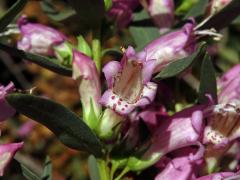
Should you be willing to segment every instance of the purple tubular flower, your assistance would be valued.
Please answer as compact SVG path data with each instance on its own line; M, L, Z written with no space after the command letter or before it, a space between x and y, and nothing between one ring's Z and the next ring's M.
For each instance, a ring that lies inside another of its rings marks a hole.
M150 0L149 3L148 7L148 11L150 15L153 19L154 23L162 30L166 30L172 26L174 22L174 4L173 0Z
M130 169L135 171L139 170L144 169L154 164L162 157L168 153L181 148L186 147L193 145L198 145L200 150L194 155L190 153L189 160L192 161L198 160L198 158L203 156L204 149L200 142L202 138L203 128L203 110L206 106L200 105L198 106L194 106L177 113L173 116L168 119L164 120L161 122L153 135L151 140L152 144L144 155L141 159L139 159L132 157L128 160L128 165Z
M94 114L97 119L100 114L101 110L101 106L98 102L101 96L101 90L100 81L94 61L84 54L78 51L74 50L73 51L73 79L77 80L79 85L79 92L81 99L81 100L83 107L83 111L84 119L89 120L90 117Z
M228 71L222 76L218 82L219 89L219 93L218 97L219 103L227 103L233 101L240 101L240 64L239 64L237 65L236 65Z
M12 92L14 88L14 84L11 82L5 87L1 85L0 86L0 122L14 115L16 111L9 105L5 99L5 97L8 93Z
M42 55L54 56L54 53L53 46L56 46L62 43L67 39L65 35L64 35L60 32L50 27L41 24L35 23L31 23L27 22L27 20L25 16L23 16L18 20L18 24L22 38L19 42L18 40L17 46L18 48L25 51Z
M133 111L135 107L140 106L144 106L151 103L155 97L157 86L156 84L150 81L153 71L155 64L155 60L150 60L146 61L146 53L138 53L137 55L132 47L128 47L128 48L125 52L123 57L120 63L116 61L112 61L105 65L103 69L104 74L107 81L108 86L108 90L104 93L99 102L103 105L109 108L122 115L126 115L132 111Z
M112 2L112 6L108 14L109 17L115 19L118 27L120 29L122 29L128 25L132 19L132 15L133 11L139 4L138 0L113 0Z
M184 157L179 157L174 159L170 162L168 164L164 170L158 174L155 178L155 180L162 180L166 179L167 180L176 179L176 177L180 180L190 180L193 175L194 171L194 164L189 160L188 156L182 156Z
M0 168L0 176L3 176L4 171L17 151L21 148L22 148L23 144L23 142L19 142L21 143L15 143L0 145L0 163L1 161Z
M215 106L212 113L211 113L207 119L207 126L205 127L204 134L203 142L212 144L214 148L223 148L231 142L236 139L240 137L240 104L228 103L226 104L219 104Z
M164 154L180 148L199 144L199 140L200 142L201 140L203 129L203 106L194 106L190 108L189 108L177 113L173 116L168 119L163 121L159 126L154 135L153 134L152 142L154 142L150 148L147 152L146 156L151 155L155 153L161 152Z
M146 59L149 60L156 59L156 66L154 71L155 73L161 71L163 67L164 67L170 63L179 59L186 57L191 54L193 53L196 48L196 41L194 33L194 29L195 23L196 22L192 21L185 24L182 29L179 30L162 36L160 38L153 41L144 48L144 50L146 53Z
M221 180L226 178L230 178L231 176L231 179L237 176L235 173L231 172L218 172L220 173L216 173L201 177L200 177L195 180ZM239 176L238 178L235 179L237 180L239 178L240 178Z

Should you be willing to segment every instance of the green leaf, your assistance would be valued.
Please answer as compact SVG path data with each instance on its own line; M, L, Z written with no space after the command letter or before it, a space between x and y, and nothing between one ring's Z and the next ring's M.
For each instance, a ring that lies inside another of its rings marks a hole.
M23 59L39 65L56 73L67 76L71 76L72 74L72 69L60 64L59 60L50 58L43 56L26 52L3 44L0 44L0 49L5 51L9 53L10 55L21 58Z
M6 28L8 24L12 22L13 20L24 7L27 2L27 0L19 0L9 9L8 10L0 20L0 32L1 32Z
M173 77L179 74L191 66L194 62L195 61L201 57L204 51L205 53L206 49L206 46L204 42L198 49L198 50L191 55L185 58L178 60L175 61L171 63L162 70L159 74L155 76L155 79L163 79Z
M92 155L90 155L88 159L88 166L90 178L92 180L100 180L99 170L98 167L96 158Z
M207 103L208 101L208 97L207 99L206 94L210 94L215 102L217 102L217 89L215 71L209 55L207 54L206 53L202 63L201 68L200 84L199 91L199 103Z
M10 94L6 98L10 105L14 107L17 111L30 118L44 125L54 133L63 144L71 148L78 150L84 150L89 152L93 154L98 157L102 155L102 148L101 144L99 140L96 136L82 120L71 111L59 104L48 99L35 96L27 94L14 93Z
M159 29L155 27L139 26L130 26L129 29L132 36L137 47L137 50L141 50L149 43L160 36ZM135 13L134 16L134 21L144 20L145 19L149 18L145 10L144 10L139 13Z
M197 17L203 15L205 11L208 4L208 0L198 0L198 1L188 12L184 18L185 19L189 18L190 17Z
M78 42L77 47L78 50L83 53L90 57L92 57L92 51L89 45L83 37L83 35L82 37L81 35L77 37Z
M185 14L188 10L189 12L189 9L193 7L198 1L199 0L184 0L182 1L181 2L181 3L177 8L175 12L177 15Z
M64 2L63 6L64 4L64 9L60 11L61 10L58 10L54 5L56 4L50 0L44 0L40 2L41 7L42 9L47 15L49 17L53 20L56 21L63 21L71 17L76 16L76 14L75 10L74 10L69 6L67 6Z
M43 173L41 179L42 180L52 180L52 164L50 159L48 155L46 159L47 160L45 160Z
M202 26L198 29L206 29L215 28L216 30L220 30L225 27L229 25L232 21L240 15L240 1L238 0L232 0L229 4L216 14L212 17Z
M69 3L76 12L78 14L78 18L79 22L80 23L84 26L86 26L89 28L95 27L99 27L101 21L104 16L105 9L104 0L68 0Z

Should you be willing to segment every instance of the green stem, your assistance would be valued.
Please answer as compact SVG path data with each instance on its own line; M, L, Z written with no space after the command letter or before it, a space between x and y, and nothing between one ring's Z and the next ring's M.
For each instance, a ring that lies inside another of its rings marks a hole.
M100 28L101 30L100 26L99 28L93 30L92 48L93 56L93 60L95 61L98 72L100 72L101 68L101 48L100 33Z
M104 160L100 159L97 160L98 164L98 165L100 177L101 180L110 180L109 173L110 175L109 171L109 167L108 169L106 162Z
M122 171L114 180L120 180L128 171L129 173L129 168L127 167L125 167Z
M113 164L111 170L110 175L110 179L113 180L115 171L117 170L118 166L117 164Z

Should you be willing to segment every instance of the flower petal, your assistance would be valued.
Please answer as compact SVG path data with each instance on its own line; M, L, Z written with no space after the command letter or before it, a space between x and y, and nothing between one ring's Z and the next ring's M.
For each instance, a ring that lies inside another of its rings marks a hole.
M224 179L228 177L235 177L235 173L231 172L218 172L220 173L216 173L201 177L196 179L197 180L216 180L220 179L218 180Z
M164 67L168 64L174 61L182 58L194 52L196 45L195 41L195 37L193 33L193 29L195 25L194 21L189 23L186 23L183 28L177 31L164 35L148 44L144 49L145 52L146 50L147 56L146 60L155 59L156 59L156 67L154 72L158 72Z
M157 84L156 84L152 82L149 82L145 85L144 86L142 96L138 102L137 101L136 106L144 106L149 104L154 100L156 93L157 88Z
M193 164L189 161L188 157L179 157L172 160L172 161L168 163L167 167L155 177L155 180L169 180L176 179L176 177L180 180L186 180L190 179L191 176L192 178L193 170Z
M125 101L117 95L112 92L112 90L108 90L106 91L105 91L99 102L101 104L107 107L108 107L113 110L119 114L123 115L127 115L129 113L135 108L135 104L129 104L129 103Z
M0 163L1 161L0 166L0 176L3 176L4 171L17 151L21 148L22 148L23 144L23 142L19 142L21 143L15 143L0 145Z
M102 70L104 74L107 81L108 88L112 88L114 79L113 77L121 70L121 66L119 62L117 61L111 61L105 65Z
M153 73L154 71L154 69L156 65L156 60L149 60L145 62L143 68L142 74L143 78L143 83L146 83L150 81Z

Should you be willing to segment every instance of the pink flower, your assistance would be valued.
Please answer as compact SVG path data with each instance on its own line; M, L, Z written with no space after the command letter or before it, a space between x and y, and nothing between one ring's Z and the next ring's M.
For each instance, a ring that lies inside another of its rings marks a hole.
M160 29L165 31L173 25L174 21L174 1L172 0L149 0L148 9L148 11L151 17L152 17L154 22Z
M21 143L15 143L0 145L0 163L1 161L0 168L0 176L3 176L4 171L17 151L21 148L22 148L23 144L23 142L19 142Z
M66 36L64 35L60 32L50 27L41 24L35 23L31 23L27 22L27 20L25 16L23 16L18 20L18 24L22 38L19 42L18 40L17 46L18 48L25 51L42 55L46 55L53 56L54 52L53 47L62 43L66 40Z
M131 157L128 162L130 170L140 170L148 167L156 163L162 157L168 153L173 151L184 147L188 147L192 145L197 145L200 147L198 153L194 156L192 155L188 157L192 160L196 160L198 157L203 156L204 149L200 142L201 142L203 133L204 127L203 121L204 117L207 113L202 112L207 107L204 105L198 105L184 110L175 114L167 119L160 121L159 125L152 136L151 141L151 145L145 153L141 159L135 157Z
M155 178L155 180L165 180L163 179L169 180L176 179L176 178L180 180L188 180L195 176L194 173L195 166L198 160L196 161L191 161L188 156L181 156L183 157L179 157L175 158L167 164L167 165Z
M165 66L172 62L182 58L186 57L194 52L196 48L196 41L194 33L194 29L195 23L193 21L186 23L183 27L183 28L177 31L166 34L148 44L144 49L146 53L146 59L149 60L155 59L156 61L156 66L154 70L154 72L158 72L162 70Z
M101 112L101 106L98 102L101 96L101 89L99 76L94 61L84 54L78 51L74 50L73 53L73 79L77 80L79 88L79 92L83 108L83 114L84 120L86 120L88 125L91 127L92 125L97 123L98 122L93 122L94 120L92 119L98 119L99 116Z
M140 106L144 106L151 103L155 97L157 86L156 84L150 81L153 71L155 64L155 60L150 60L146 61L146 53L142 53L136 54L132 47L128 47L120 63L116 61L112 61L105 65L103 69L104 74L107 81L108 89L103 95L100 100L101 104L109 108L122 115L126 115L135 109L133 108Z

